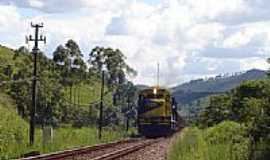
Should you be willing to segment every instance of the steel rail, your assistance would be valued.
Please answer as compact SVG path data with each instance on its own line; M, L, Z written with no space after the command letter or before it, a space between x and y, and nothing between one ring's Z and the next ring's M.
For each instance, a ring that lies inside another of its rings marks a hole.
M120 144L131 143L138 141L140 140L138 139L128 139L126 140L122 140L114 142L103 144L96 145L92 146L90 146L79 148L67 150L51 153L34 156L23 158L19 159L22 160L53 160L62 159L66 158L75 157L88 154L94 151L96 151L108 148L113 147Z
M143 142L137 145L132 146L117 150L97 157L92 159L93 160L114 160L114 159L122 157L132 153L148 146L158 142L160 140L151 140L149 141Z

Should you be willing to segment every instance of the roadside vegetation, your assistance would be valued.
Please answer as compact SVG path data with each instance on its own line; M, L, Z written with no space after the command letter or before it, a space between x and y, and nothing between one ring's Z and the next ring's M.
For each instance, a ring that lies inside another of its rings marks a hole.
M24 156L24 154L38 151L38 153L46 153L76 148L76 147L89 146L101 143L105 143L121 139L125 137L126 133L120 130L116 130L106 129L103 131L103 137L100 141L97 136L97 131L95 127L84 127L80 128L68 127L55 128L51 141L44 143L42 137L42 130L37 128L36 133L36 142L34 146L29 146L28 133L28 128L19 127L16 131L4 130L10 134L9 136L5 137L6 141L2 146L0 154L0 159L11 159ZM18 136L12 139L11 134ZM23 126L26 127L28 126Z
M33 146L29 147L29 124L31 104L31 91L33 63L30 51L25 47L21 47L15 50L10 49L0 45L0 112L1 116L0 121L0 159L4 159L17 158L24 154L34 151L44 153L82 146L111 141L122 138L126 136L124 129L126 115L129 111L131 125L134 121L134 108L136 93L136 88L133 83L127 80L127 76L136 76L136 71L127 64L123 53L118 49L99 47L95 47L87 54L82 53L77 43L73 40L69 40L63 45L59 45L52 54L53 58L48 58L45 53L38 53L38 96L36 112L36 138ZM101 84L101 72L105 71L105 86L103 124L104 130L102 139L98 141L96 126L98 122ZM42 138L42 128L52 127L54 131L51 142L44 144ZM89 55L85 59L83 55ZM128 108L128 102L130 107Z
M265 160L269 159L270 153L270 79L265 79L263 80L246 81L241 84L227 93L208 97L208 102L201 110L198 115L189 120L189 125L178 139L171 149L169 156L170 160L178 159L185 160L190 160L194 159L205 160Z
M173 145L169 153L169 160L229 160L247 160L249 157L250 142L248 137L245 136L246 134L245 128L241 126L237 123L229 121L221 123L214 127L211 127L207 129L200 129L196 127L186 128L181 135Z

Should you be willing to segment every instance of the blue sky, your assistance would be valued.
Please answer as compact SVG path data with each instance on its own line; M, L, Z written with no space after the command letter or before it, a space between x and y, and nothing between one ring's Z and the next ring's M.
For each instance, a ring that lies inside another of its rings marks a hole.
M0 44L15 48L24 45L24 36L31 33L30 22L42 22L46 25L43 32L48 37L48 43L41 48L50 56L58 44L64 44L67 40L72 38L80 44L86 60L91 49L97 45L108 46L121 49L127 58L127 62L139 72L138 76L129 78L136 83L142 83L150 85L154 85L155 81L156 65L159 61L161 68L161 84L165 86L172 86L192 79L242 71L254 68L265 69L269 67L265 59L269 57L270 45L270 2L266 0L223 0L223 1L211 0L113 0L90 0L0 0Z

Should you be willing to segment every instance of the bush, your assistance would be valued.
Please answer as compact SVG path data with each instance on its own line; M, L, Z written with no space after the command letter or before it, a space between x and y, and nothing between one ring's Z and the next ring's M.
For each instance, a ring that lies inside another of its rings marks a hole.
M245 137L246 133L246 129L239 124L234 122L227 121L219 124L220 125L203 130L196 128L188 128L183 131L181 136L177 140L175 144L173 144L168 157L169 160L203 160L246 160L249 158L250 150L250 142L249 138Z

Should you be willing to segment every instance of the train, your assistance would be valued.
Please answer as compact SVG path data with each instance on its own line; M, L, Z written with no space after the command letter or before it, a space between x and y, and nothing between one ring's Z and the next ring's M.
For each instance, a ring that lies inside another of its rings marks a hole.
M155 137L168 136L180 129L183 125L183 122L177 111L177 104L174 98L171 94L169 90L156 86L141 90L138 95L137 121L137 127L139 135L147 137Z

